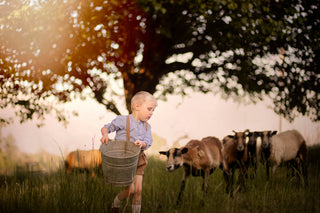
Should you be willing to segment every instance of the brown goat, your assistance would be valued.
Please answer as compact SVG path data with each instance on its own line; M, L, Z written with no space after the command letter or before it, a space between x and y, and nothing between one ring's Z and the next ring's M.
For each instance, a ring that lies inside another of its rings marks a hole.
M224 163L223 152L223 146L221 142L218 138L214 137L207 137L200 140L192 140L187 143L184 147L178 148L172 148L167 151L160 151L159 153L167 156L167 171L171 172L183 166L184 170L183 178L181 184L180 192L178 198L178 204L181 200L187 179L190 175L195 176L203 176L203 190L207 193L209 175L217 168L219 167L224 170L226 169L226 164Z
M92 173L93 178L95 175L93 170L96 168L101 167L102 163L101 154L99 150L75 150L77 151L73 151L68 154L65 160L65 165L67 174L69 174L72 170L73 169L83 169L88 172L91 171Z
M225 173L225 177L226 178L228 178L228 182L226 192L227 190L227 193L234 191L232 190L230 192L230 187L232 187L233 183L233 179L235 171L235 169L239 168L239 176L238 180L241 186L245 187L244 182L244 176L246 175L248 158L246 142L245 142L247 134L247 130L243 132L235 132L234 130L235 135L229 135L223 138L224 149L224 153L225 161L227 165L227 171L229 172ZM231 174L228 176L226 176L227 174Z

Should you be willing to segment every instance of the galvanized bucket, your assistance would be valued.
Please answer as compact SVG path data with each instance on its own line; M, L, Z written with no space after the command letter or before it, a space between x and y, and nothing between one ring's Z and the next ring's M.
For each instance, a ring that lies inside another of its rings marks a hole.
M110 183L116 186L125 186L129 185L133 182L136 172L138 160L141 149L129 141L112 141L110 140L108 144L101 144L100 149L102 160L102 164L103 172L106 182Z

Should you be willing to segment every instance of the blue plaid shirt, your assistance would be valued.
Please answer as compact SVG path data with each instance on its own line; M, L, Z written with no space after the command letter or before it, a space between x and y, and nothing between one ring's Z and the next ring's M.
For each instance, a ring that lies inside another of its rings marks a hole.
M134 141L139 140L145 142L147 146L142 150L145 150L149 148L152 144L153 140L151 132L151 127L148 123L148 127L146 131L146 122L142 121L137 121L133 118L131 114L129 115L130 119L130 141L132 142L136 142ZM108 133L112 133L112 132L116 131L115 140L120 140L125 141L126 139L126 126L127 116L125 115L118 115L112 122L105 125L103 126L108 129Z

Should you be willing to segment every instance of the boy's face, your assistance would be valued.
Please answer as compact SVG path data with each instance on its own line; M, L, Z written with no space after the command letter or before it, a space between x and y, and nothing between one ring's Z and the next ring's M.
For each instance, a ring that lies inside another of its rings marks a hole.
M140 121L148 121L151 117L157 105L156 104L153 100L148 100L141 104L137 104L136 107L136 111L138 112L138 116Z

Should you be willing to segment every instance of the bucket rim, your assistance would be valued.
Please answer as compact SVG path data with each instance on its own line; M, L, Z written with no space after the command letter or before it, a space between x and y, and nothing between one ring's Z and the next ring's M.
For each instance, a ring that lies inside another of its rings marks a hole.
M135 157L140 154L141 150L139 147L135 146L133 142L129 141L121 140L108 140L112 142L107 143L109 144L103 143L101 144L99 149L102 155L103 155L108 157L112 157L107 155L105 154L107 153L111 153L109 152L113 150L106 151L108 145L111 146L110 143L124 143L131 144L133 145L129 145L134 149L130 149L130 156L128 156L128 158ZM113 157L111 158L118 159L122 159L123 157L116 156L112 156Z

